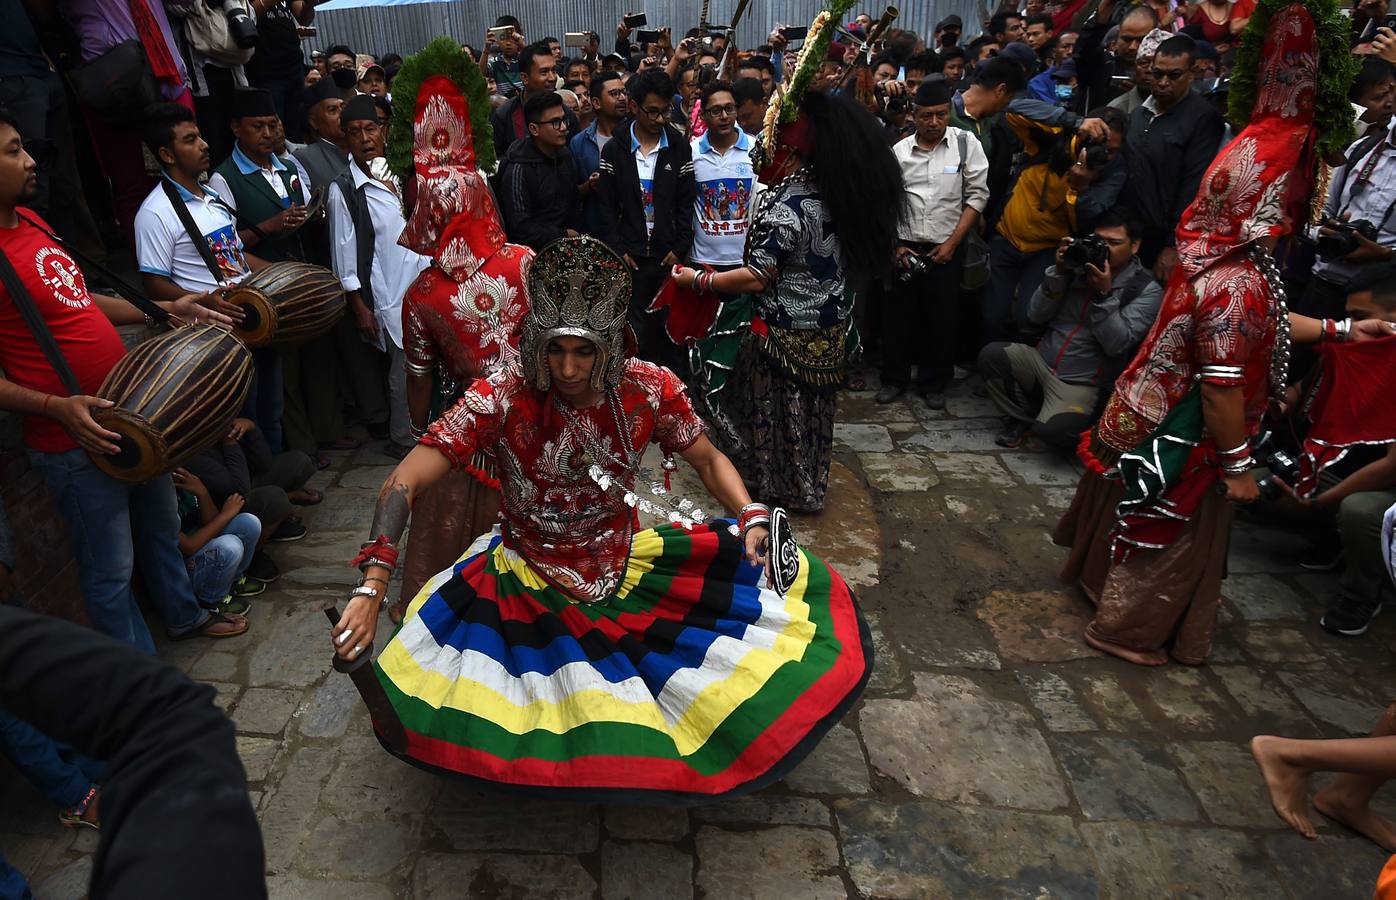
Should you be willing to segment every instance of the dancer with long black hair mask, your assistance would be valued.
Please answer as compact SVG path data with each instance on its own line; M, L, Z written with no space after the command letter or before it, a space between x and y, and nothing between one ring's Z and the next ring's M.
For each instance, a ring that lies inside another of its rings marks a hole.
M677 267L672 276L679 287L732 299L748 293L755 298L749 328L734 329L731 351L735 356L723 395L720 442L755 493L796 512L819 512L823 507L832 456L835 393L844 380L844 366L857 343L851 320L856 285L891 269L906 196L900 168L873 115L848 98L806 89L823 59L839 19L852 2L840 0L813 22L802 56L784 90L773 98L764 133L752 155L765 190L758 201L743 267L720 273ZM707 359L724 366L723 352L709 350Z

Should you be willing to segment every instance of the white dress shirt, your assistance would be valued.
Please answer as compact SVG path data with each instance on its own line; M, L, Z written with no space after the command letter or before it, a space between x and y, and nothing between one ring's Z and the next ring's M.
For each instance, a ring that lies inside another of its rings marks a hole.
M397 244L398 238L406 225L398 195L381 182L371 178L354 162L349 167L356 192L365 185L369 186L363 192L375 233L375 244L369 280L374 302L373 311L379 326L378 349L389 349L383 340L385 334L396 348L402 349L402 299L418 273L428 266L432 260ZM363 273L359 273L355 227L339 183L335 182L330 188L328 200L332 239L331 244L333 268L347 292L361 290Z
M974 135L949 125L941 142L928 151L920 147L914 133L894 145L893 150L902 171L909 200L909 214L898 230L901 240L938 244L950 238L959 222L963 210L969 206L982 213L988 202L988 161L981 144ZM959 137L965 135L965 157L962 170L959 148Z

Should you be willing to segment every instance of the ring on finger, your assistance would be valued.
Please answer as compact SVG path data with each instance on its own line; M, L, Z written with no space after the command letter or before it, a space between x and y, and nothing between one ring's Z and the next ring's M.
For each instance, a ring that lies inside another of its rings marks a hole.
M363 649L362 645L356 645L353 651L354 655L358 655Z

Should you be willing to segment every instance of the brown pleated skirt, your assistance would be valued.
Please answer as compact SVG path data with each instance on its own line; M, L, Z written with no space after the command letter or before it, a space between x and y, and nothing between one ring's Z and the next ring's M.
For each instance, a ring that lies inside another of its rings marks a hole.
M406 607L430 578L453 565L478 537L491 529L499 517L499 490L483 485L470 473L454 469L423 493L414 501L402 577L402 590L392 609L393 620L400 620Z
M1098 602L1110 568L1110 535L1115 523L1116 509L1124 494L1124 483L1117 479L1109 479L1088 470L1081 478L1070 506L1051 535L1055 544L1070 548L1059 577L1065 584L1078 584L1093 603ZM1096 441L1093 449L1098 460L1107 468L1114 466L1120 454Z
M1097 602L1097 614L1086 630L1094 638L1139 651L1155 651L1172 641L1171 654L1179 663L1202 665L1210 651L1225 572L1229 533L1235 509L1220 493L1209 491L1175 543L1159 550L1137 549L1124 561L1110 568Z

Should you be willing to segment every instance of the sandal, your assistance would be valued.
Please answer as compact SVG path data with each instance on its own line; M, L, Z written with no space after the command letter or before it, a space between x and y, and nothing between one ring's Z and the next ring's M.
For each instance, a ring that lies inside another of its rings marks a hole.
M203 622L182 632L167 631L168 638L172 641L180 641L198 637L205 637L219 639L239 636L247 632L249 625L248 621L243 615L227 614L217 611L211 611Z
M84 827L100 831L100 822L97 805L100 792L100 785L92 784L86 794L78 804L60 811L59 816L60 825L67 828ZM90 810L92 815L88 815Z
M322 502L324 498L324 493L316 489L308 488L302 488L288 493L288 497L293 504L304 506L311 506L316 505Z

